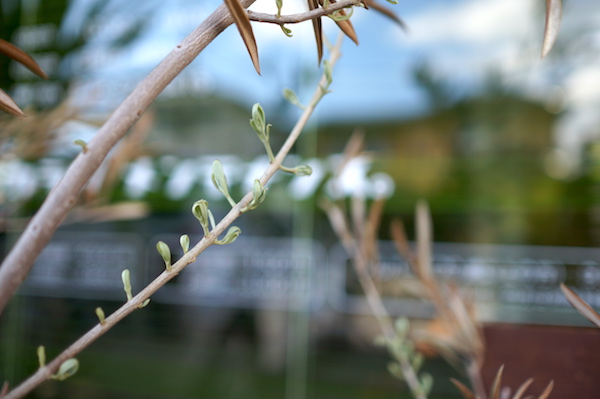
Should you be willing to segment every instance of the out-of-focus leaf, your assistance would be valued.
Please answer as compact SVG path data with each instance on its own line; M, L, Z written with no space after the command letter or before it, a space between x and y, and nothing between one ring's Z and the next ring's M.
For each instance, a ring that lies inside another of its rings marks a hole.
M260 74L260 67L257 47L255 39L248 15L245 9L238 0L224 0L227 6L246 46L256 71Z
M6 112L19 117L27 117L24 113L17 105L10 96L0 89L0 109Z
M497 373L491 388L490 392L489 399L499 399L500 397L500 392L502 375L504 367L504 365L502 365L499 369Z
M461 382L453 378L450 378L450 380L458 389L461 393L464 398L465 399L477 399L473 392Z
M413 268L413 273L417 274L417 272L414 268L415 263L414 256L410 247L408 241L404 227L402 221L398 219L393 219L391 225L390 230L392 238L394 242L395 247L399 254L404 257L407 261L410 267Z
M424 201L420 201L417 206L416 215L417 237L417 255L420 277L426 281L432 281L433 275L431 261L431 247L432 235L431 220L428 206Z
M543 392L538 398L539 399L547 399L552 391L553 389L554 383L555 382L551 381Z
M0 398L4 397L8 392L9 390L9 385L8 381L5 381L3 384L2 389L0 391Z
M562 0L546 0L546 12L545 29L541 57L544 58L549 53L555 42L559 31L562 13Z
M364 3L367 8L372 8L398 23L403 30L408 31L408 28L404 21L393 12L389 9L383 6L374 0L365 0Z
M533 378L530 378L524 382L518 389L513 397L513 399L521 399L522 396L533 381Z
M588 304L577 294L563 283L561 283L560 288L563 293L571 305L577 310L584 316L598 327L600 327L600 315Z
M323 46L322 27L322 23L320 18L312 19L312 23L316 41L318 58L318 63L320 64L322 59L323 53ZM308 4L309 10L313 10L319 7L318 0L307 0Z
M46 74L33 58L16 46L0 38L0 53L1 53L18 62L22 64L35 74L44 79L48 79L48 76Z

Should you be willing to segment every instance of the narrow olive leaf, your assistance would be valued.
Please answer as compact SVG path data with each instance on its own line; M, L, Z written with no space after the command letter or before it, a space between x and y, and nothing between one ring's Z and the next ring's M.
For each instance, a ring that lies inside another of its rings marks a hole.
M47 75L33 58L16 46L0 38L0 53L5 55L14 60L22 64L35 74L44 79L48 79Z
M410 325L408 318L404 317L402 317L397 319L394 325L397 334L399 338L404 339L407 335L409 331Z
M365 4L368 8L372 8L378 12L382 13L382 14L391 19L399 25L404 31L408 31L408 28L405 22L393 12L380 4L375 0L364 0Z
M538 398L539 399L547 399L552 391L553 389L554 384L553 379L548 385L543 392Z
M491 388L490 392L489 399L499 399L500 397L500 392L502 376L504 365L502 365L499 369L497 373Z
M123 284L123 287L126 294L127 300L128 301L132 299L133 298L132 293L132 289L130 279L130 272L128 269L124 269L121 275Z
M137 306L139 310L140 309L141 309L147 306L150 302L150 298L147 298L146 300Z
M255 128L260 130L264 130L266 123L266 115L260 103L255 103L252 108L251 113L252 117L251 121L253 121Z
M285 88L283 91L283 95L284 97L289 103L298 107L301 109L305 109L304 105L301 104L295 92L289 88Z
M398 379L403 380L405 379L404 375L401 368L398 363L394 362L390 362L389 364L388 362L388 372Z
M106 321L105 320L105 314L102 308L101 307L97 307L95 310L95 312L98 318L101 325L104 325Z
M457 388L461 393L464 398L465 399L477 399L473 392L461 382L453 378L450 378L450 380Z
M211 179L216 189L224 195L226 199L232 207L236 207L236 203L231 196L228 189L228 185L226 176L224 172L222 164L219 160L215 160L212 165L212 170Z
M186 254L189 250L190 240L188 235L187 234L183 234L185 235L180 236L180 245L182 249L184 254Z
M200 223L203 229L205 236L209 234L210 230L209 225L209 216L210 212L208 206L208 202L203 199L195 202L192 207L192 213L197 219Z
M12 99L10 96L0 89L0 109L8 113L21 118L26 117L26 115L18 106Z
M255 202L256 206L260 205L264 200L266 198L266 194L267 190L260 181L259 179L255 179L253 183L253 189L252 187L253 197L253 201Z
M80 146L82 149L83 153L87 153L88 149L87 144L84 140L78 139L77 139L73 141L73 144Z
M424 356L420 353L419 352L415 354L411 360L411 365L414 370L417 371L421 368L424 362Z
M267 143L269 140L269 126L266 122L266 116L264 110L259 103L255 103L252 108L251 113L252 117L249 122L251 126L257 134L262 143Z
M323 56L323 44L322 27L322 23L320 18L312 18L313 31L314 31L317 48L318 60L318 64L320 64ZM313 10L319 7L318 0L308 0L308 4L309 10Z
M224 0L246 46L255 68L258 74L260 74L260 67L257 46L249 18L247 12L238 0Z
M236 226L232 226L228 231L224 237L223 239L217 240L216 239L215 244L220 245L225 245L233 243L241 233L241 229L240 228Z
M46 363L46 357L45 348L43 345L39 345L37 349L37 354L39 366L39 368L41 368L45 367Z
M229 194L227 180L223 168L222 163L218 160L214 160L212 166L212 170L211 179L213 183L217 190L227 197Z
M429 395L430 392L433 386L433 378L430 374L426 373L425 373L421 376L420 383L421 389L424 395Z
M543 42L541 56L543 58L550 52L558 36L562 14L562 0L546 0L546 13L544 37Z
M340 21L346 21L350 19L353 14L353 8L349 8L349 13L346 13L344 9L339 10L327 15L329 18L337 22Z
M169 247L166 243L162 241L158 241L156 245L157 250L161 256L165 264L166 270L169 271L171 270L171 252Z
M521 399L522 396L533 381L533 378L530 378L524 382L518 389L512 399Z
M313 172L312 168L308 165L304 164L296 166L292 169L292 173L296 176L310 176Z
M63 381L72 376L77 372L79 367L79 363L77 359L71 358L62 363L57 373L50 378L55 379L53 380Z
M293 37L293 35L292 30L286 27L282 24L280 27L285 35L288 37Z
M563 283L561 283L560 288L563 293L571 305L577 310L584 316L598 327L600 327L600 315L588 304L577 294Z
M213 215L209 208L208 213L208 217L211 228L212 229L214 229L216 224L215 225L215 220Z

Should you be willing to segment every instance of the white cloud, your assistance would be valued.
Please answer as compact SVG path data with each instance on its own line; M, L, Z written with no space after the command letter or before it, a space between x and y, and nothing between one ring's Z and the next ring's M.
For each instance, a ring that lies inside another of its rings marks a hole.
M468 43L472 45L488 46L492 42L504 41L510 37L523 37L531 23L532 0L470 0L462 2L448 2L441 6L428 8L426 12L411 18L409 22L411 33L410 42L414 41L415 45L437 44L443 42Z

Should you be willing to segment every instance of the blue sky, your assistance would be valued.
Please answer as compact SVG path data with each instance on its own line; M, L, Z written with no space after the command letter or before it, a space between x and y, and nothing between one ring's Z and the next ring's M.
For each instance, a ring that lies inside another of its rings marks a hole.
M492 72L506 89L547 104L549 109L564 111L556 133L557 146L575 152L582 141L595 136L599 118L595 112L600 102L600 6L593 0L565 0L562 28L555 50L544 60L540 59L543 25L543 0L403 0L398 5L384 4L401 16L410 28L405 33L394 23L372 10L357 9L352 18L361 44L356 46L348 40L344 44L342 58L334 74L333 93L326 97L319 109L318 120L325 121L343 118L348 121L382 118L410 118L427 112L429 108L425 94L416 84L412 76L415 66L423 63L429 66L434 77L452 89L455 98L479 93ZM80 82L92 82L95 91L109 91L103 97L118 101L204 18L221 3L217 0L197 0L146 1L142 9L123 10L123 1L108 1L105 15L99 16L91 26L80 17L93 0L72 1L71 17L62 29L65 35L87 29L95 31L90 45L72 65L81 73ZM285 37L278 26L254 23L262 69L262 77L256 74L236 29L227 29L187 68L175 84L202 93L219 92L249 105L259 101L269 111L280 99L282 88L289 87L298 90L300 97L313 87L318 73L314 41L309 23L288 26L293 30L293 38ZM129 46L116 51L108 51L107 43L134 21L135 16L146 22L141 35ZM283 14L304 11L304 2L284 0ZM275 1L258 0L250 9L275 13ZM325 20L325 32L333 41L338 31L332 21Z
M543 0L403 0L397 5L386 5L404 19L410 32L403 32L398 26L372 10L357 9L352 18L361 44L356 46L348 40L344 43L343 56L334 72L333 93L325 97L315 119L317 123L335 120L355 121L410 118L429 112L427 97L414 81L412 72L416 65L426 63L435 78L451 88L454 98L475 95L482 91L486 81L492 72L506 89L546 105L549 110L561 111L555 130L555 157L576 171L582 144L591 139L600 140L600 30L600 4L595 0L565 0L561 33L556 46L547 59L540 60L543 26ZM220 0L150 0L132 5L120 0L106 0L105 12L92 20L83 18L96 0L72 0L69 14L60 32L63 39L89 32L90 44L64 61L65 70L74 70L76 103L95 102L102 112L110 112L160 60L220 4ZM314 41L310 23L290 26L294 36L286 38L277 26L254 23L261 61L262 77L256 74L236 29L226 29L176 80L164 95L177 95L186 90L201 95L218 93L233 98L247 105L249 113L252 103L261 102L269 115L280 101L283 88L289 87L297 90L302 101L313 90L318 74ZM112 48L110 44L137 21L144 21L142 32L129 46ZM284 0L283 14L304 11L304 2ZM257 0L252 10L275 13L274 0ZM27 181L27 169L22 168L7 174L17 181ZM333 40L338 30L332 21L325 20L326 33ZM88 139L78 125L77 138ZM54 170L52 165L45 165L44 170ZM95 128L89 126L89 135L93 135ZM36 189L31 185L25 192Z

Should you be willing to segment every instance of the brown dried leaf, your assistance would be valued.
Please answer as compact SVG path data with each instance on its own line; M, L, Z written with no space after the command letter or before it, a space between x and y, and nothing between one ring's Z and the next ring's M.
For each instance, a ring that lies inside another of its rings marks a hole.
M431 259L431 251L432 231L430 214L426 202L421 201L417 204L416 217L417 243L417 254L419 271L418 276L426 281L431 281L433 277Z
M335 21L338 26L344 33L347 36L357 45L359 44L357 35L352 24L350 20L345 20L341 21ZM345 11L340 9L339 13L342 15L346 15Z
M245 9L238 0L224 0L245 44L257 73L260 74L260 69L258 52L256 43L248 15Z
M371 269L370 269L372 277L377 281L380 281L379 258L379 251L377 243L377 235L380 225L385 203L385 200L379 199L373 202L370 209L364 229L362 244L362 250L366 258L370 260Z
M502 365L499 369L492 385L491 391L490 392L489 399L499 399L500 397L500 392L502 375L504 367L504 365Z
M477 399L474 393L467 387L462 383L454 378L450 378L450 380L458 389L461 393L463 395L464 399Z
M351 233L347 223L346 217L341 209L333 203L327 200L322 200L320 203L320 207L324 210L335 233L340 239L346 248L350 253L352 255L351 251L354 238Z
M10 96L0 89L0 109L8 113L21 118L26 117L25 113L24 113L12 99Z
M562 14L562 0L546 0L546 12L545 29L541 57L544 58L549 52L553 46L558 36Z
M18 62L22 64L34 73L45 80L49 78L36 61L30 56L22 50L16 46L0 38L0 53L1 53Z
M513 399L521 399L522 396L533 381L533 378L530 378L524 382L518 389L513 397Z
M2 398L8 393L9 389L9 385L8 381L4 381L2 388L0 391L0 398Z
M320 18L312 19L312 23L316 41L318 57L318 62L320 65L323 55L323 44L322 27L322 23ZM308 4L309 10L313 10L319 7L318 0L308 0Z
M352 223L353 231L355 232L356 238L359 242L363 242L364 225L366 221L366 215L367 209L366 200L362 197L357 195L350 198L350 215Z
M469 311L467 303L462 298L457 291L452 290L450 298L447 299L449 308L452 312L455 322L455 326L458 335L459 331L461 335L457 336L457 343L463 347L464 354L468 353L476 358L482 358L485 346L480 332L477 327L477 322L475 316Z
M537 398L540 399L547 399L552 391L553 389L554 384L553 379L548 385L541 395Z
M402 256L406 259L411 267L412 268L414 264L414 256L408 243L404 227L402 221L398 219L394 219L391 224L390 230L393 241L397 251Z
M377 233L381 224L381 220L385 203L385 200L381 199L376 199L372 204L369 212L366 226L365 231L365 241L369 241L369 245L374 246L372 250L375 254L377 250L376 242L377 244Z
M577 294L563 283L561 283L560 287L562 292L573 307L577 310L584 316L598 327L600 327L600 315L588 304Z
M372 8L379 12L383 14L394 21L399 24L399 25L403 30L408 31L408 28L404 21L400 18L393 12L387 8L381 5L374 0L364 0L364 5L365 3L366 8Z
M348 163L354 158L358 156L363 151L364 145L364 135L365 133L363 129L355 129L351 137L348 141L344 149L343 154L342 160L337 168L335 172L337 176L342 172Z

